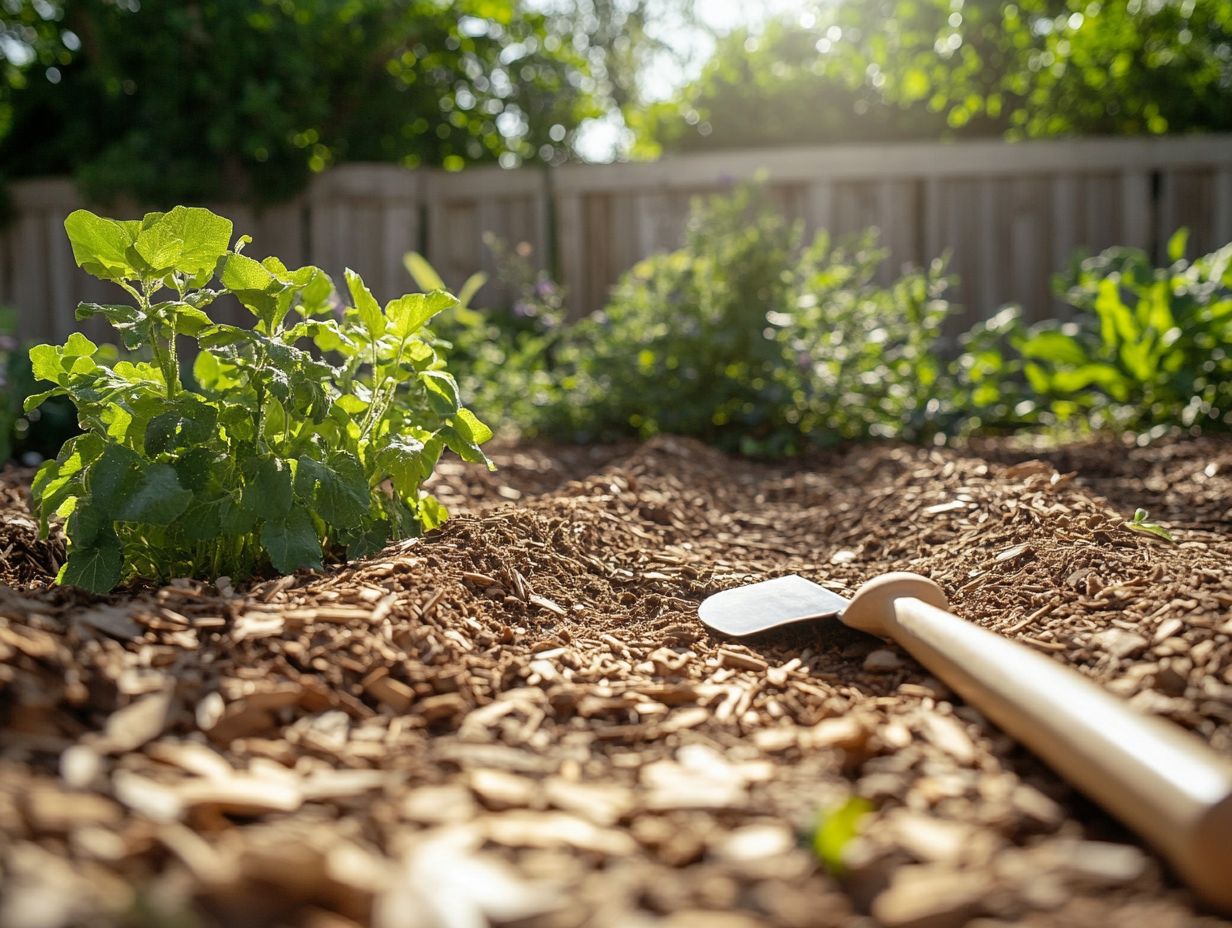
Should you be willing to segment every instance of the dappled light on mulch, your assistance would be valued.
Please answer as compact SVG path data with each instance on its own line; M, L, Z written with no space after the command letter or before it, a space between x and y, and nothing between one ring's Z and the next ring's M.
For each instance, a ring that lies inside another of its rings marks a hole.
M833 623L797 627L738 644L713 637L695 618L702 597L733 585L795 571L842 593L889 569L913 569L941 583L959 615L1021 641L1232 752L1232 442L1207 440L1136 449L1104 444L1043 453L990 444L966 452L871 446L780 465L734 460L691 442L663 438L639 447L568 449L511 446L496 452L497 474L446 463L434 489L456 514L441 532L348 567L240 586L185 581L93 599L48 586L64 548L38 539L15 471L0 493L0 925L165 924L191 910L199 925L498 925L851 926L870 911L883 925L957 925L980 915L1002 924L1192 925L1193 902L1140 844L893 647ZM864 835L848 847L845 879L828 876L802 840L819 814L855 793L874 803ZM1138 505L1174 532L1175 546L1123 528Z

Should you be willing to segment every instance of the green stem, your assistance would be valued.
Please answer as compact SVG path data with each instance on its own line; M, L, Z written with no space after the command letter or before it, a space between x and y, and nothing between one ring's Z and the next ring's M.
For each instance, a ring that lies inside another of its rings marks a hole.
M151 346L157 363L164 377L168 399L173 399L179 387L178 361L176 353L174 327L166 346L163 344L158 335L158 323L162 320L151 316L152 311L149 296L150 288L153 284L143 281L141 293L130 290L138 300L140 308L144 315L151 318Z

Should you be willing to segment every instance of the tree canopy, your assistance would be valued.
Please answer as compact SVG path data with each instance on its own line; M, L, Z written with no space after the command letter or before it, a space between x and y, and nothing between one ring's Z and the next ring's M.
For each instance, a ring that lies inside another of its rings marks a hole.
M555 161L569 155L578 124L605 111L586 49L558 30L559 19L517 0L190 0L4 0L0 5L0 51L5 79L0 85L0 170L8 177L73 173L87 194L101 202L123 195L151 201L193 201L226 194L273 200L300 190L310 174L345 159L458 167L471 162Z
M654 154L659 150L971 136L1044 137L1100 134L1133 135L1232 130L1232 5L1223 0L1130 0L1118 4L1093 0L1022 0L1008 4L986 0L836 0L800 17L774 20L758 31L741 30L723 39L700 75L671 99L634 116L640 154Z

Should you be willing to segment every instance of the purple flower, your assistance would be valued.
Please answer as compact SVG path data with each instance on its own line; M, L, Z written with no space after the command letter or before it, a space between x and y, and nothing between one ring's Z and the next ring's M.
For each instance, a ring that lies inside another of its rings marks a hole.
M535 295L541 299L545 299L555 294L556 290L554 283L550 280L545 278L541 278L536 282L535 289Z
M0 335L0 351L13 351L17 349L18 345L17 341L14 337L7 335Z
M525 300L518 300L513 304L512 311L515 316L521 318L529 318L535 315L533 306Z

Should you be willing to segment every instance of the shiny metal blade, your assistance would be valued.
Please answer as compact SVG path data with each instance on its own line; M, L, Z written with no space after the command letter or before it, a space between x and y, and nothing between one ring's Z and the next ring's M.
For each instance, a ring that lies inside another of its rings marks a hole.
M813 619L835 617L842 613L850 601L840 595L798 575L789 575L713 594L700 604L699 613L702 622L715 631L737 637L750 635L792 623Z

